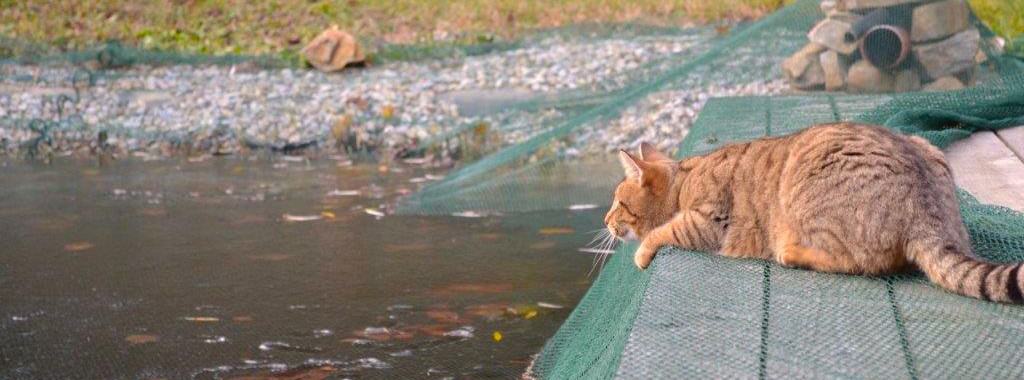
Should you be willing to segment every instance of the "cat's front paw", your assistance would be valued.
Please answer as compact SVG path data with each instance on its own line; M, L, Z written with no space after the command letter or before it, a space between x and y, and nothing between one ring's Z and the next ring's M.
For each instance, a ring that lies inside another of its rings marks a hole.
M656 254L658 247L652 247L647 244L641 244L637 250L634 255L634 262L637 267L642 270L647 268L650 264Z

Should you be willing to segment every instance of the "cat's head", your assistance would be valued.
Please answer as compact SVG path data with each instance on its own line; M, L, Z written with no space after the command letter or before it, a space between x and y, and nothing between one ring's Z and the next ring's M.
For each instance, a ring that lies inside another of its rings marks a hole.
M609 232L622 239L633 240L641 239L654 228L668 221L674 213L675 197L671 192L674 161L647 143L643 143L638 154L633 155L623 150L619 152L619 158L625 172L625 177L615 190L613 202L604 220Z

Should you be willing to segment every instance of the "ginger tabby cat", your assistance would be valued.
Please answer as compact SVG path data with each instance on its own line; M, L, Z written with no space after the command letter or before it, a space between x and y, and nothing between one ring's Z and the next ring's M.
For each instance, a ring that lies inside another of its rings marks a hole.
M604 219L609 231L621 239L636 239L642 241L633 259L638 267L646 269L662 246L713 252L729 257L771 259L783 265L833 273L881 275L919 268L931 281L952 292L985 300L1022 303L1020 264L998 265L975 259L958 206L951 170L940 150L918 137L899 135L879 126L838 123L815 126L791 135L729 145L708 154L675 161L643 143L638 158L622 150L619 157L627 176L615 189L614 203Z

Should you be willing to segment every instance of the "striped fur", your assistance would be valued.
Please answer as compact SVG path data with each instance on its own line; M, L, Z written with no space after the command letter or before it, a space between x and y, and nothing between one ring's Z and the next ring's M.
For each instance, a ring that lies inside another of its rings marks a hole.
M919 267L932 282L952 292L976 298L1001 302L1022 303L1021 264L1000 265L985 262L973 257L968 235L960 214L951 171L941 151L920 138L898 135L882 127L844 123L817 125L791 135L726 146L708 154L675 162L644 143L638 156L619 152L627 177L616 187L613 205L604 219L610 231L621 238L634 237L642 241L634 257L637 267L647 268L659 248L669 245L718 253L725 256L770 259L789 266L827 272L873 275L896 273Z

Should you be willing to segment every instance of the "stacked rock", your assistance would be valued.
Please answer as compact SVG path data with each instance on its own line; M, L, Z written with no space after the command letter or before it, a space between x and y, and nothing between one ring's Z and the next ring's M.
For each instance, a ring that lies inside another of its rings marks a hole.
M819 90L867 93L954 90L973 84L976 68L986 57L979 49L980 33L972 24L970 10L964 0L822 0L821 8L827 17L812 28L808 35L809 43L782 63L782 70L792 88L800 90Z

